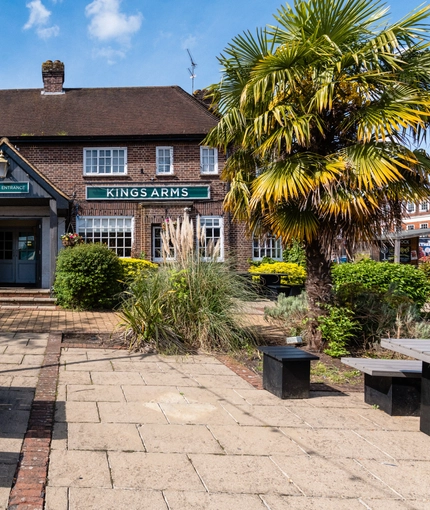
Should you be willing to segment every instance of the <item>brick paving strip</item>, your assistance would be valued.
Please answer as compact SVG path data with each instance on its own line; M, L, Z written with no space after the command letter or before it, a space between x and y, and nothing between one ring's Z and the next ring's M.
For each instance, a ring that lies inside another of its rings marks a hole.
M8 510L43 510L47 479L50 448L54 420L57 380L58 380L62 333L50 333L39 378L36 387L35 394L30 413L27 431L24 437L20 455L20 459L17 469L13 485L9 498Z

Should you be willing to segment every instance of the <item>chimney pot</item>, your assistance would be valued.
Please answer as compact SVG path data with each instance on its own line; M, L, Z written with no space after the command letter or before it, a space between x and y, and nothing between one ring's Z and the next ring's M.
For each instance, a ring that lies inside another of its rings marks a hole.
M64 77L64 64L58 60L53 61L48 60L42 64L42 75L44 87L42 93L43 94L60 94L64 93L63 89Z

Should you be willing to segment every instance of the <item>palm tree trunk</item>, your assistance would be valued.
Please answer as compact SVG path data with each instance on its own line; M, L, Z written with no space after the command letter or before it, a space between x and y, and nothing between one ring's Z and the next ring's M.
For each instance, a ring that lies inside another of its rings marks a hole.
M332 291L331 264L331 256L323 250L320 243L317 239L306 243L305 248L307 268L307 274L306 289L309 305L309 321L310 345L311 349L322 351L322 340L320 331L317 329L318 325L318 317L327 313L326 305L332 303L333 296Z

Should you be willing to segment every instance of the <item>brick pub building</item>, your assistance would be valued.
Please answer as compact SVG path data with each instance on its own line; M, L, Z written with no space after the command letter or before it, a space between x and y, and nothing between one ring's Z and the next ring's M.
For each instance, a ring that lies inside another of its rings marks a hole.
M243 225L234 224L222 207L227 185L220 177L225 157L215 149L201 145L205 136L218 120L200 100L176 86L165 87L93 88L64 88L64 63L48 61L42 64L43 89L0 90L0 166L4 169L0 181L0 286L29 286L48 289L52 286L56 257L61 246L61 235L70 230L78 232L89 242L104 242L121 257L140 256L143 252L147 258L157 262L162 260L160 234L164 220L182 217L185 208L193 220L205 227L207 240L220 241L222 259L233 259L238 270L246 269L250 258L259 259L266 255L277 259L282 257L280 242L269 237L263 242L245 238Z

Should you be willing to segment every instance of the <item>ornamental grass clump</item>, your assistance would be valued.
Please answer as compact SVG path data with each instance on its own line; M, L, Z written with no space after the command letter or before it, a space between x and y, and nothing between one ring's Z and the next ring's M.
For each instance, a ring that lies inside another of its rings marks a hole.
M132 349L141 349L149 345L162 352L228 351L255 344L255 332L245 325L241 308L244 301L254 299L256 295L245 279L233 272L228 264L219 262L219 246L207 244L204 229L198 230L199 250L195 248L193 224L186 213L182 221L168 222L162 234L166 261L156 272L149 272L131 284L124 296L120 311L123 326ZM173 249L177 260L169 261ZM205 247L204 260L201 256L201 247ZM197 226L201 222L197 219Z

